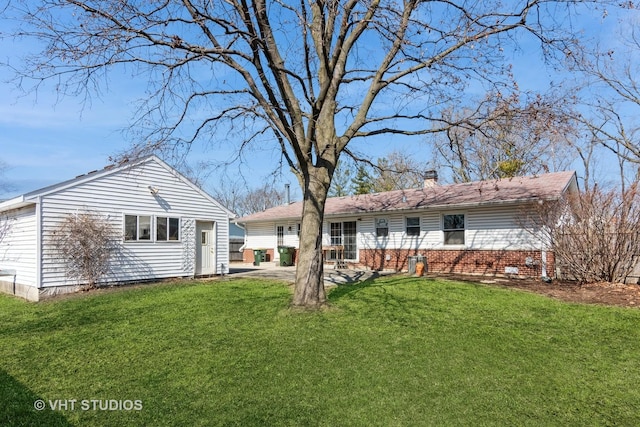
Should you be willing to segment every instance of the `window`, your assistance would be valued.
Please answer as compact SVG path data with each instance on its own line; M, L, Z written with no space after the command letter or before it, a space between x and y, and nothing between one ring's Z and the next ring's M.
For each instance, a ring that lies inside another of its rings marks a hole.
M356 259L357 255L357 242L356 221L350 222L344 222L343 225L344 258L351 260Z
M277 241L277 246L283 246L284 244L284 226L280 225L276 227Z
M179 229L179 218L163 217L156 217L156 241L178 241L180 236Z
M151 215L125 215L124 220L124 237L125 241L152 241L152 236L151 229L153 224ZM180 241L180 219L169 217L155 217L155 241Z
M389 228L388 224L389 222L388 218L375 218L376 237L388 237L389 232Z
M301 223L297 223L297 235L298 239L300 237L301 229Z
M443 216L444 245L463 245L465 242L465 221L464 214L449 214Z
M330 226L330 234L331 246L341 246L342 244L342 223L338 222L336 223L331 223Z
M349 222L340 222L330 223L330 230L331 246L342 246L343 252L342 254L344 259L357 259L357 229L355 220ZM330 254L330 259L335 259L339 254L333 249Z
M151 241L151 216L135 215L125 215L125 241Z
M419 236L420 234L420 217L407 217L406 220L406 234L409 236Z

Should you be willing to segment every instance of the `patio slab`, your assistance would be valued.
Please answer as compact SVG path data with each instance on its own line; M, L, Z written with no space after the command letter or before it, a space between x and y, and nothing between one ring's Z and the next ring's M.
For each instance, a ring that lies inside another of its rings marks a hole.
M242 277L246 276L253 277L257 277L280 280L293 283L295 279L296 266L285 267L281 267L272 262L266 262L257 267L250 263L234 263L230 265L229 275L232 277ZM344 284L355 283L387 274L394 274L394 272L374 271L362 269L334 269L332 265L325 265L324 272L324 278L325 286L334 286Z

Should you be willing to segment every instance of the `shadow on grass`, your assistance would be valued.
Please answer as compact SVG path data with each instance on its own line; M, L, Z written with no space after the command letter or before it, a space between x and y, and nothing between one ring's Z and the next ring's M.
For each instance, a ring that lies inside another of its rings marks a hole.
M416 280L421 280L427 283L438 281L437 279L424 277L422 278L417 278L401 274L388 276L384 276L375 273L363 281L355 281L338 283L336 288L333 289L329 294L329 301L336 301L342 298L355 296L359 292L365 289L373 287L392 287L407 282L412 282ZM381 278L382 276L383 280L377 280Z
M345 272L340 270L336 270L334 271L325 271L324 278L325 283L330 283L334 284L338 286L345 285L351 285L371 281L376 279L380 276L379 272L375 271L370 273L363 271L349 271ZM362 279L366 277L366 279Z
M331 290L328 296L328 301L336 301L340 299L345 297L352 296L357 293L364 289L374 286L376 277L373 276L363 281L334 282L332 283L336 283L337 287Z
M41 398L6 372L0 369L0 425L5 426L72 426L61 413L50 410L48 401ZM40 404L44 405L43 409L37 411L36 406L40 407Z

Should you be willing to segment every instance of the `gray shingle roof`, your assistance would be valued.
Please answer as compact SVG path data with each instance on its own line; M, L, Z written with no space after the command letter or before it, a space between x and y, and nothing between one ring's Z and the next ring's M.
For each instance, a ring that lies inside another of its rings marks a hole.
M325 217L378 212L386 212L434 208L451 208L516 203L539 200L558 200L569 187L577 185L574 171L568 171L505 179L446 185L438 185L428 188L410 189L354 196L327 198L325 209ZM300 219L302 212L302 201L272 208L240 218L234 221L241 223L292 219Z

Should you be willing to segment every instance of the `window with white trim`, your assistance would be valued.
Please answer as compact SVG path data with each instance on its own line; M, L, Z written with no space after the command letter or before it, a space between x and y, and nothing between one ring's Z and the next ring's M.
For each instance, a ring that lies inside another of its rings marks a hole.
M375 223L376 237L388 237L389 233L389 219L387 218L375 218Z
M464 214L444 214L443 219L444 245L465 245L465 218Z
M180 241L180 219L173 217L156 217L156 241Z
M342 223L340 222L332 222L334 223L330 223L330 240L331 246L340 246L343 244L342 233Z
M357 228L356 221L347 221L343 222L338 222L330 223L330 239L331 245L336 247L341 246L342 248L337 250L342 250L342 258L351 260L355 260L357 257ZM335 249L331 251L330 250L329 259L335 259L339 255Z
M151 241L151 215L125 215L124 234L125 241Z
M283 246L284 244L284 231L285 227L282 225L278 225L276 228L277 242L277 246Z
M420 234L420 217L406 217L406 234L409 236L419 236Z

